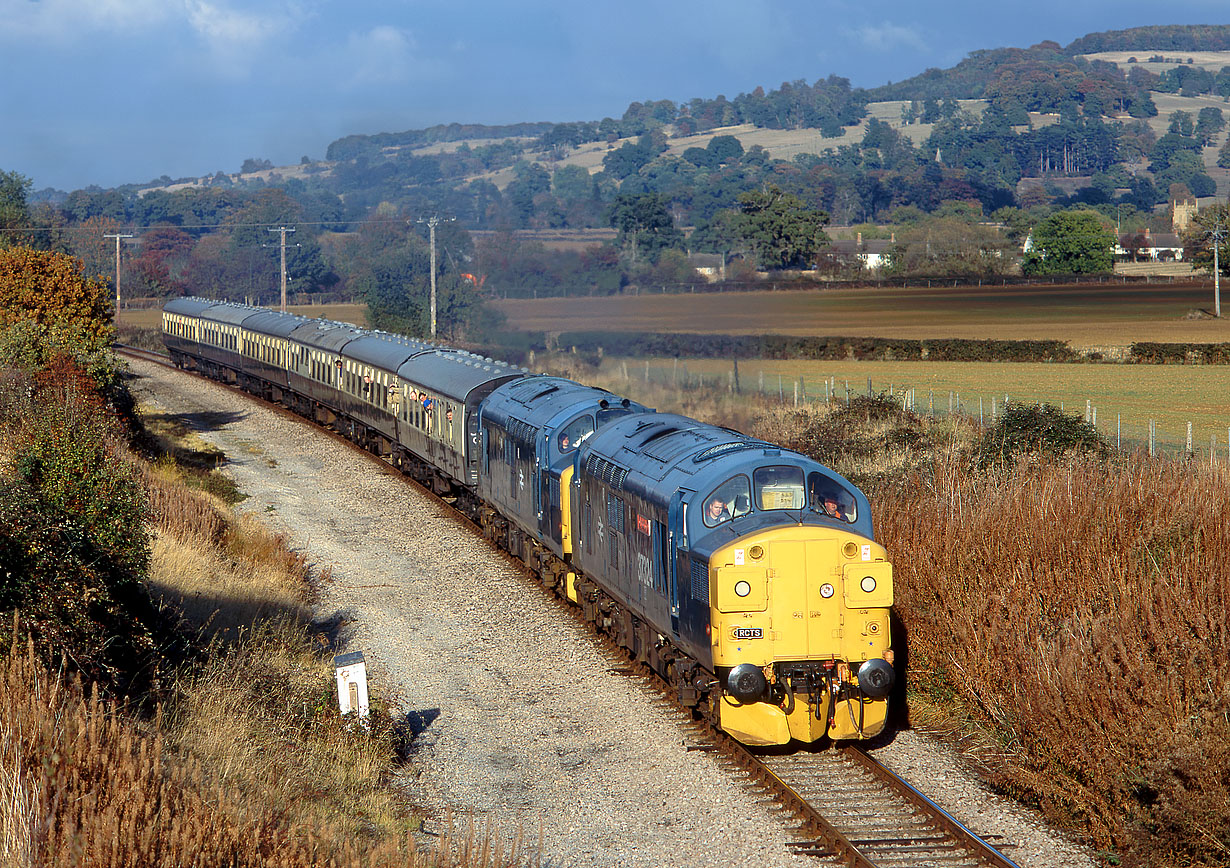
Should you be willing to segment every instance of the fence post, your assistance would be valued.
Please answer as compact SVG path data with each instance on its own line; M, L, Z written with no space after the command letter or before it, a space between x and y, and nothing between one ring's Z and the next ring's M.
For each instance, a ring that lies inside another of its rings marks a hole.
M645 382L649 384L650 378L650 369L649 362L650 361L646 360L645 365L645 375L644 373Z
M1117 414L1116 435L1116 451L1122 451L1121 444L1121 414Z
M1193 453L1192 430L1192 424L1189 420L1187 423L1186 450L1186 454L1189 459L1191 458Z
M779 401L784 403L784 399L783 382L782 376L779 372Z
M1088 423L1090 422L1091 406L1091 401L1087 398L1086 403L1084 422Z
M872 381L871 377L868 377L867 384L867 394L870 398L872 394Z
M995 424L997 417L997 401L996 396L992 396L992 407L991 409L992 423Z
M1155 457L1155 420L1151 419L1149 421L1149 446L1148 453L1150 458Z
M803 403L807 402L805 378L800 375L798 382L798 393Z
M934 393L933 389L929 389L929 415L934 416Z
M1096 406L1092 407L1091 423L1096 431L1097 425L1097 410Z
M983 411L983 399L981 395L979 397L979 424L980 428L984 426Z
M951 417L953 410L953 393L950 389L949 393L948 408L948 412Z
M799 386L797 380L794 385L794 406L797 410L799 403Z
M1215 462L1216 442L1216 438L1215 433L1210 433L1210 467L1214 466Z

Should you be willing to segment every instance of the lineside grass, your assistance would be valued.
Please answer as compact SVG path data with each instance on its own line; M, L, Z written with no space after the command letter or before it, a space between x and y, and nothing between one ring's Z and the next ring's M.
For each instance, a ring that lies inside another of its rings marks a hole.
M1135 456L1119 461L1036 461L979 473L963 458L940 456L934 468L883 488L872 502L879 534L894 558L898 612L908 628L910 669L929 698L919 718L931 723L969 718L999 745L993 778L1001 786L1037 804L1051 817L1085 832L1098 847L1149 864L1223 865L1230 854L1230 675L1224 663L1230 651L1230 526L1223 511L1230 498L1230 477L1225 468Z

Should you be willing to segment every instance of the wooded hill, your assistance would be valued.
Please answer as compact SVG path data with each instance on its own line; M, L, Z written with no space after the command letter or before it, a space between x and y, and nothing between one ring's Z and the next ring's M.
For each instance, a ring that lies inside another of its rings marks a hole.
M742 193L771 181L842 223L886 220L894 209L909 205L929 214L944 201L976 201L987 214L1002 206L1039 204L1019 201L1022 179L1038 178L1039 199L1061 204L1128 204L1144 212L1168 200L1173 184L1198 197L1216 194L1219 162L1230 168L1230 151L1215 150L1224 141L1222 104L1230 97L1230 26L1169 26L1090 34L1063 48L1055 42L974 52L949 70L932 69L905 81L870 90L855 88L842 76L787 82L768 92L762 86L738 96L635 102L618 118L572 123L532 123L498 126L459 123L403 132L348 136L329 144L326 163L276 169L264 161L247 160L245 172L192 180L212 188L281 186L315 215L353 221L382 201L415 213L434 210L455 215L470 228L586 228L608 225L608 207L618 193L657 193L669 199L678 223L703 227ZM91 197L78 194L67 203L76 220L99 212ZM1084 55L1122 49L1138 53L1118 63ZM167 177L159 184L164 194L174 189ZM1225 50L1224 65L1207 53ZM1204 52L1199 63L1181 52Z

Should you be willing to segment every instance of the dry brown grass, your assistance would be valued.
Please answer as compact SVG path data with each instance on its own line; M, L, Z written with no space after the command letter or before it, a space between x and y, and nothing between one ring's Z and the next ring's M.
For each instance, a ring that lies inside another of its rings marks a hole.
M532 862L520 838L501 846L472 828L446 834L435 847L425 851L410 835L392 835L378 841L338 824L335 817L320 815L308 820L288 807L230 786L211 764L214 758L186 757L176 753L161 731L162 719L138 726L117 706L46 670L31 653L14 652L4 660L0 675L0 856L4 865L25 868L128 868L139 865L231 866L335 866L339 868L474 866L488 868ZM339 754L368 736L337 727L333 740ZM281 749L289 758L303 752L302 745L284 744Z
M1224 864L1230 853L1230 676L1224 662L1230 651L1230 528L1223 510L1230 497L1230 476L1224 468L1135 457L1118 462L1023 463L1002 472L976 473L965 460L940 458L934 473L920 474L873 499L878 532L897 566L897 609L908 631L911 674L930 697L932 716L951 722L965 712L998 742L997 781L1066 824L1082 829L1102 848L1117 850L1148 864Z

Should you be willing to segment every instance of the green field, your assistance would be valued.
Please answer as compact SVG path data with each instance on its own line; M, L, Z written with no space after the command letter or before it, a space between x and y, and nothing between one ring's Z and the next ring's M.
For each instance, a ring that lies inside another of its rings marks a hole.
M917 412L947 413L951 391L954 405L959 397L962 412L978 417L980 398L984 420L990 422L993 400L998 410L1006 394L1011 401L1048 402L1084 416L1087 400L1097 412L1097 429L1113 443L1119 432L1125 441L1147 442L1150 418L1156 421L1156 439L1172 450L1186 445L1187 422L1192 422L1195 452L1207 457L1211 435L1215 435L1219 457L1225 460L1230 411L1230 368L1210 366L1168 366L1093 364L813 361L746 360L739 363L740 384L744 392L761 388L792 403L800 379L807 400L824 400L826 378L835 385L835 397L844 401L847 385L853 394L867 394L869 378L874 393L891 391L899 397L911 388ZM729 360L648 360L653 382L701 382L706 389L729 389L734 366ZM646 360L606 359L603 369L617 379L627 369L629 390L644 379Z

